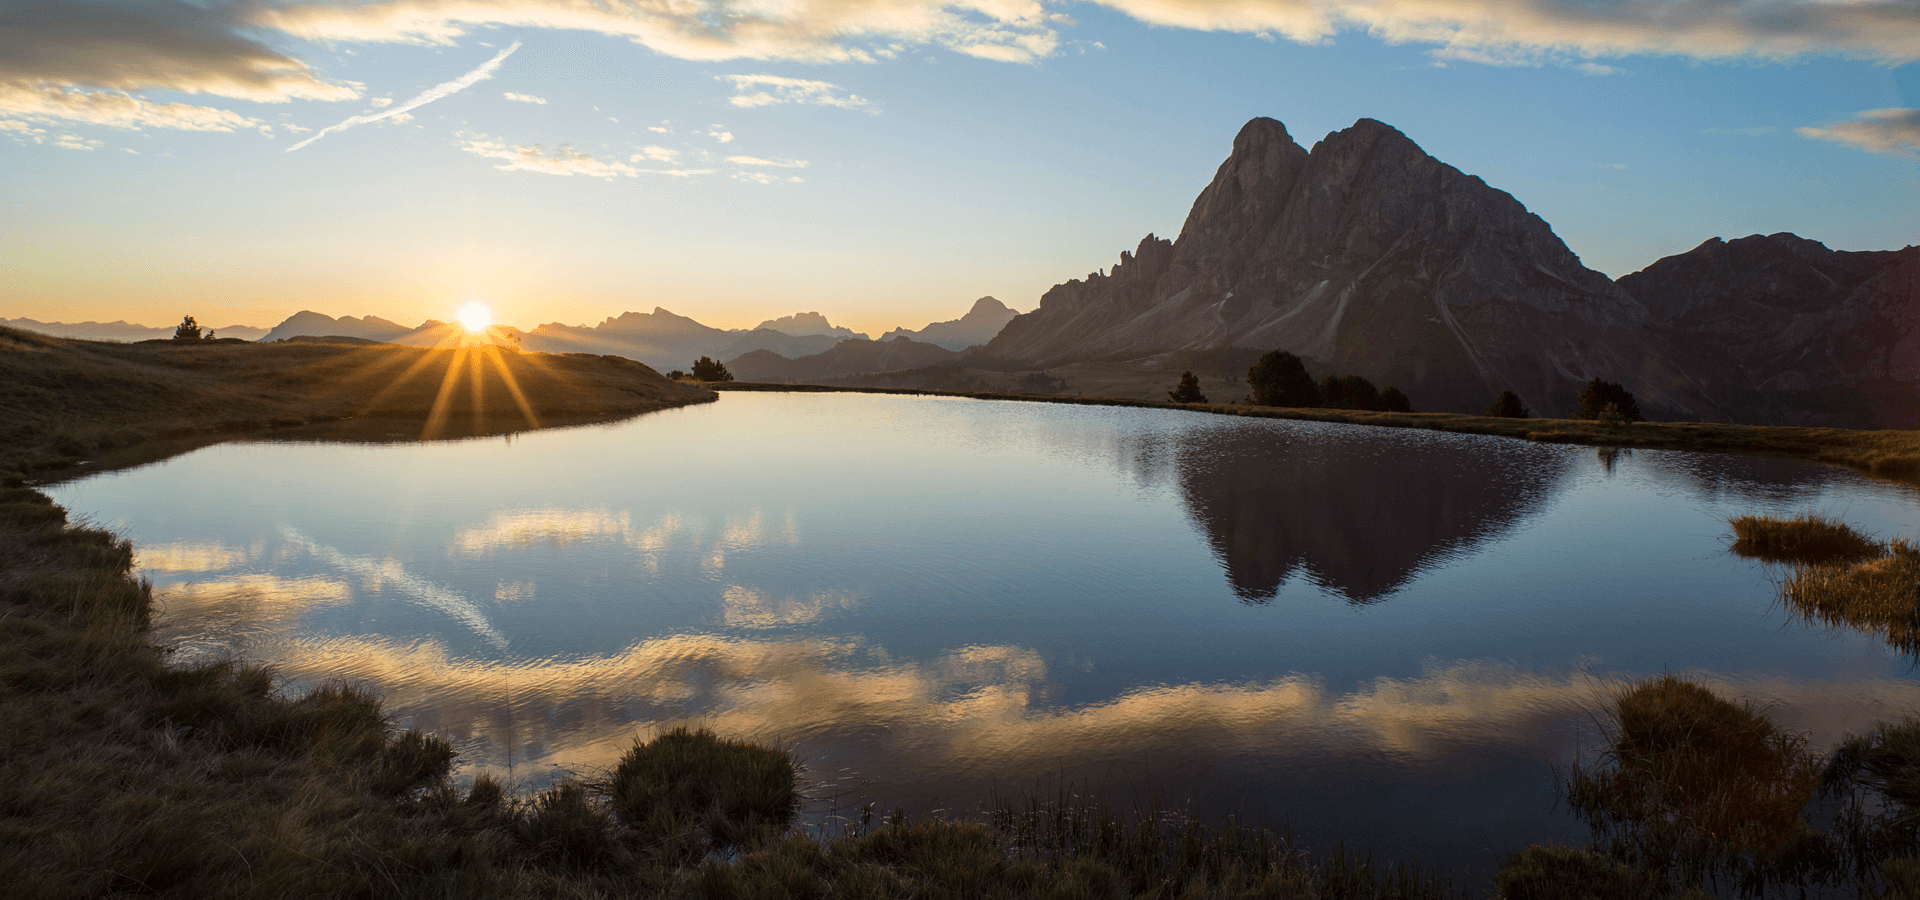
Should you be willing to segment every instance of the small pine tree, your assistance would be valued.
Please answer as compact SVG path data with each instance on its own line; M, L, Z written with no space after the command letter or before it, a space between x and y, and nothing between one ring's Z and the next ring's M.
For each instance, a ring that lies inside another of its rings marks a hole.
M1321 405L1319 392L1300 358L1292 353L1275 350L1264 353L1248 372L1248 381L1251 392L1249 402L1256 405L1313 408Z
M1576 399L1576 418L1592 420L1601 419L1609 404L1615 407L1615 415L1625 422L1635 422L1644 421L1635 397L1620 384L1595 377L1588 382Z
M688 377L686 371L675 369L666 374L668 378L674 380L681 380Z
M1517 395L1510 390L1503 390L1487 409L1484 415L1491 417L1523 419L1531 418L1531 412Z
M704 382L725 382L735 380L733 375L729 372L723 364L708 357L703 356L692 364L692 374L695 379Z
M1169 398L1172 402L1181 403L1208 403L1207 397L1202 393L1196 376L1190 370L1183 372L1176 388L1169 392Z
M196 322L193 316L187 314L181 324L177 326L172 340L183 342L195 342L203 340L202 329Z

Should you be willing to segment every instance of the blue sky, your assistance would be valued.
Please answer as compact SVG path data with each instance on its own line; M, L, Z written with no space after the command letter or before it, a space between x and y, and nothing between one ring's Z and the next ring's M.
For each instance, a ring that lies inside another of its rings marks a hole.
M657 305L726 328L809 309L868 333L955 317L986 293L1025 311L1050 285L1109 265L1149 231L1171 237L1248 117L1276 117L1304 147L1364 116L1396 126L1434 156L1517 196L1592 267L1615 277L1714 238L1788 230L1838 249L1895 249L1920 238L1920 2L1364 0L1111 0L1105 4L934 0L656 0L398 0L188 4L174 0L8 0L0 23L0 317L271 324L300 309L419 322L479 298L512 324L584 323ZM291 148L355 117L376 116L450 81L440 99Z

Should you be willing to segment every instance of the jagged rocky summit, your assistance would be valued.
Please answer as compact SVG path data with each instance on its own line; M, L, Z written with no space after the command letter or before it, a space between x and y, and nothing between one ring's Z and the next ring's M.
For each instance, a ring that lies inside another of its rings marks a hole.
M1693 344L1711 331L1668 332L1678 320L1653 310L1622 283L1586 268L1544 222L1511 196L1428 155L1399 131L1369 118L1323 139L1310 152L1297 145L1280 122L1258 117L1241 129L1230 155L1195 202L1176 242L1150 235L1110 271L1057 285L1042 297L1038 310L1015 318L975 358L1039 367L1081 361L1140 359L1171 351L1236 347L1289 350L1305 358L1314 374L1357 374L1405 389L1419 409L1479 412L1502 390L1513 390L1539 415L1562 415L1586 379L1600 377L1626 384L1657 417L1741 421L1811 421L1835 417L1828 402L1787 407L1756 405L1752 390L1723 389L1736 373L1705 370ZM1902 301L1889 295L1876 307L1914 307L1910 283ZM1665 283L1657 272L1645 285Z

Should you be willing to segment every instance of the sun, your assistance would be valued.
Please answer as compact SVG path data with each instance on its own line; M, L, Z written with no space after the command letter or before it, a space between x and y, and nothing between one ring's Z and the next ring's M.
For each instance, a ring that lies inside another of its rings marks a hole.
M491 312L486 305L476 301L467 303L458 311L457 318L462 327L467 331L478 333L484 331L492 322Z

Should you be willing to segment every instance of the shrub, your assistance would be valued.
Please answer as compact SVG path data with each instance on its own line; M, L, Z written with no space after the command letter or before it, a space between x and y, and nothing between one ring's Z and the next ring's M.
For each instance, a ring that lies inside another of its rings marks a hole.
M704 382L722 382L733 381L734 377L723 364L703 355L692 366L692 375L694 379Z
M1300 358L1292 353L1277 350L1264 353L1247 373L1251 394L1248 401L1256 405L1311 408L1320 406L1319 392Z
M663 837L700 830L714 848L739 846L787 828L799 804L797 766L786 752L743 741L722 738L705 728L695 732L678 727L644 743L638 742L622 757L607 786L616 813L639 832Z
M193 316L187 314L181 324L177 326L172 340L182 342L197 342L203 340L202 329L195 321Z
M1379 390L1367 379L1358 375L1335 376L1329 375L1319 383L1318 391L1322 405L1329 408L1364 410L1381 410Z
M1396 387L1390 385L1380 392L1380 410L1391 412L1412 412L1411 402L1405 393Z
M1196 376L1190 371L1184 371L1175 389L1169 392L1169 398L1172 402L1181 403L1207 403L1207 397L1202 393Z
M1660 877L1612 862L1592 852L1559 845L1535 845L1512 857L1493 879L1499 895L1507 900L1640 900L1666 895Z
M666 377L673 380L681 380L687 378L688 374L682 370L675 369L669 372Z
M1484 415L1491 417L1521 419L1531 418L1531 413L1520 398L1511 390L1503 390L1487 409Z
M1620 384L1595 377L1590 380L1576 398L1575 418L1591 420L1603 420L1609 406L1615 407L1615 414L1625 422L1635 422L1644 421L1635 397Z
M1615 731L1597 769L1575 769L1567 785L1569 805L1596 826L1623 825L1645 837L1715 846L1736 854L1754 850L1770 852L1783 847L1803 830L1800 813L1819 786L1823 762L1806 748L1806 737L1782 731L1766 716L1747 705L1725 700L1706 687L1669 674L1636 683L1614 693Z

